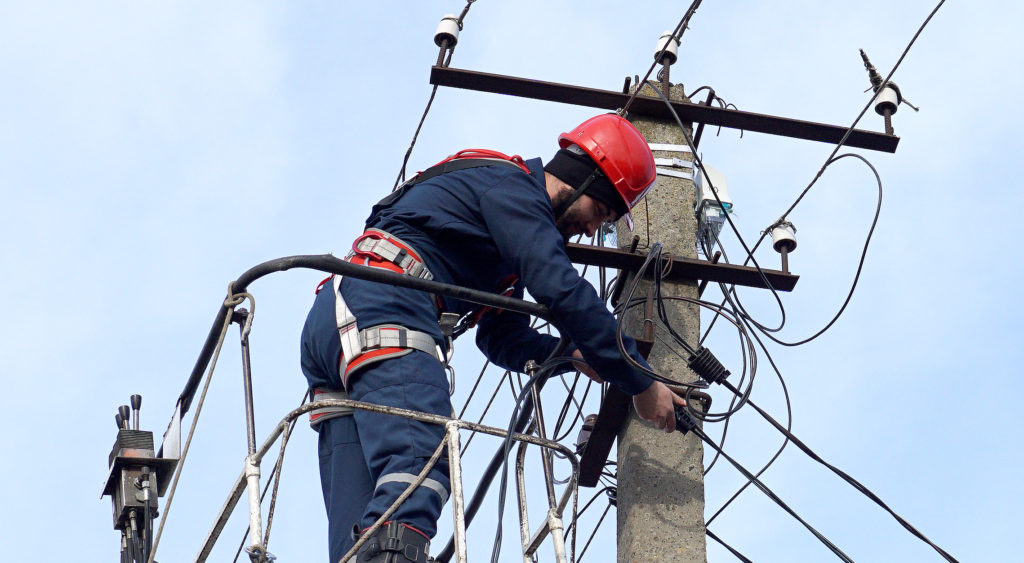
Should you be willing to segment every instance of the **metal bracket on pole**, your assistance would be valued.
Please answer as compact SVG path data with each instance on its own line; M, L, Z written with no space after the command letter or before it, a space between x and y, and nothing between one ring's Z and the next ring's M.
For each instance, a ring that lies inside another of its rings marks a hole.
M430 84L488 92L611 110L616 110L625 106L630 96L624 93L487 73L435 66L431 68ZM847 131L844 127L679 101L671 101L671 106L683 121L829 143L838 143ZM900 137L888 134L854 129L845 142L846 146L892 153L896 150ZM639 95L630 106L630 113L654 118L672 120L672 115L663 101L656 97Z
M773 270L763 269L759 272L757 268L730 264L720 264L702 260L675 257L670 260L663 258L656 268L669 268L663 278L668 281L684 281L705 280L766 289L765 280L769 282L774 289L780 291L792 291L799 279L799 275ZM565 247L570 260L576 263L633 271L639 270L646 258L644 254L617 249L570 243Z

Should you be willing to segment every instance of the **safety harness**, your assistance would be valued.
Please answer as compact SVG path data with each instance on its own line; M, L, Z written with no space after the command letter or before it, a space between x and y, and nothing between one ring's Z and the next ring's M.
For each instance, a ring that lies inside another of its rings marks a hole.
M444 355L430 334L393 324L378 325L363 329L358 328L355 317L342 298L340 292L342 276L334 274L319 283L316 294L330 281L335 293L335 316L342 349L338 371L343 390L315 389L313 400L348 399L347 388L350 377L358 371L370 365L389 359L403 356L416 349L425 352L444 364ZM369 228L354 241L351 252L345 257L346 261L360 265L381 268L431 281L433 276L418 253L404 241L380 229ZM416 184L448 172L470 168L498 165L514 166L529 174L529 170L520 155L509 156L499 152L481 149L466 149L453 155L424 171L420 172L374 206L373 213L392 204ZM453 313L440 313L439 324L445 337L452 339L474 326L491 307L480 307L461 318ZM310 425L314 430L325 420L352 414L351 408L342 407L325 407L310 411ZM502 280L499 290L506 296L511 295L518 277L509 276Z
M362 329L358 327L356 318L340 294L342 276L334 275L322 281L317 288L317 293L330 281L335 295L335 315L342 352L339 359L338 371L343 390L314 389L314 400L329 399L348 399L347 388L350 377L360 369L381 361L406 355L413 350L420 350L441 361L443 356L432 336L427 333L392 324L383 324ZM346 261L366 266L381 268L428 280L434 278L424 264L420 255L402 240L379 229L368 229L353 242L352 252L345 257ZM351 414L351 409L342 407L324 407L310 412L310 425L315 429L325 420Z

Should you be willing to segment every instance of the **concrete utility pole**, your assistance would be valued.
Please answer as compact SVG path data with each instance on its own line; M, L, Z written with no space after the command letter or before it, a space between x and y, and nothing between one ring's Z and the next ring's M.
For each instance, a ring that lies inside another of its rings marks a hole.
M665 434L631 413L618 436L618 487L617 496L618 562L706 562L706 551L704 516L703 449L701 441L692 434ZM618 230L619 247L628 247L634 234L640 236L640 250L654 242L661 242L665 252L677 257L696 258L695 184L692 180L659 175L656 187L647 194L647 205L641 204L634 209L635 232L630 234L623 224ZM697 379L681 359L656 340L648 361L656 371L678 381L691 381ZM685 140L674 120L630 119L650 143L685 145ZM667 306L671 323L683 338L695 345L699 337L699 314L696 306L672 302ZM698 298L696 281L684 283L662 283L662 295ZM644 314L642 306L627 317L629 334L639 335L644 333ZM654 157L692 160L692 154L655 150ZM635 297L645 297L652 283L642 281ZM671 100L683 99L682 86L671 87Z

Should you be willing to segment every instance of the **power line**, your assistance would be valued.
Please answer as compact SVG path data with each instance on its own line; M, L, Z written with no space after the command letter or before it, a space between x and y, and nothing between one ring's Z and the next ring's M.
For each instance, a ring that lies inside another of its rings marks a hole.
M654 61L642 79L637 83L634 91L620 112L623 115L627 113L633 102L641 89L642 85L646 83L655 68L660 62L674 40L681 42L682 35L685 31L690 19L694 15L702 0L693 0L690 6L684 14L672 33L672 37L667 40L662 48L656 55Z
M430 110L438 89L438 85L434 85L422 115L415 130L409 146L403 158L403 162L395 182L393 189L397 189L401 183L405 180L407 165L412 152L414 148L420 132ZM437 63L438 66L448 67L454 52L455 44L448 45L448 40L444 40L440 46ZM463 23L472 5L477 0L468 0L456 21L456 25L460 31L463 27Z
M788 215L802 200L823 174L827 167L834 161L837 154L854 130L856 126L878 96L879 89L865 105L855 118L833 150L825 160L825 162L819 169L811 181L803 190L785 212L768 228L764 230L752 249L747 251L747 257L742 264L746 265L751 260L753 260L753 254L764 240L767 235L774 226L784 221ZM920 35L940 8L944 4L945 0L940 0L919 27L906 46L897 61L887 75L882 84L887 84L891 79ZM769 331L776 331L781 329L785 322L785 312L783 307L783 318L778 328ZM725 214L731 225L733 221ZM714 324L715 319L713 319L710 325ZM755 266L757 266L756 260L754 260ZM821 334L818 334L813 337L815 338ZM696 154L694 159L697 160Z

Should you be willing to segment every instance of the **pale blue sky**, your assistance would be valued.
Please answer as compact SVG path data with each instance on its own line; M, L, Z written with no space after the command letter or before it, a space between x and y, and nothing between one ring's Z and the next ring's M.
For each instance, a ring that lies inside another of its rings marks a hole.
M373 203L389 191L429 92L428 71L438 52L430 37L440 16L462 10L462 1L428 2L32 2L0 2L0 240L0 365L6 384L0 403L6 453L0 463L0 543L13 561L112 560L118 547L107 500L98 498L114 433L113 414L132 392L144 395L142 426L161 435L230 280L260 261L291 254L344 253ZM895 155L858 151L878 166L885 188L882 213L856 295L843 318L824 337L797 349L770 348L790 386L796 434L827 459L859 479L929 537L964 561L1008 561L1017 553L1011 536L1022 519L1020 384L1020 236L1013 218L1022 203L1014 166L1021 152L1020 6L1010 1L944 5L894 78L921 113L902 106L893 123L902 140ZM840 2L706 2L693 19L671 76L689 91L705 83L744 110L848 126L868 98L858 47L885 73L932 7L931 0ZM626 76L646 72L657 37L677 23L687 3L657 1L569 3L479 0L470 12L451 66L615 90ZM831 169L792 216L801 243L790 264L802 280L786 302L789 341L810 335L829 319L848 291L877 192L868 169L848 159ZM245 447L237 340L231 332L157 558L168 563L191 558L242 465ZM483 147L548 159L556 136L595 110L472 92L441 89L409 166L416 171L463 147ZM939 557L866 499L791 447L764 480L803 516L858 561L937 561ZM726 174L742 235L751 241L787 207L831 152L827 144L708 129L701 144L704 160ZM264 432L298 402L305 384L298 370L298 334L320 273L293 271L257 281L253 352L259 431ZM284 561L326 560L326 520L319 494L314 434L302 425L291 442L270 549ZM832 554L762 495L749 490L712 525L717 534L755 561L828 561ZM755 414L744 411L734 419L726 449L753 470L765 462L781 441ZM707 476L708 516L744 481L723 464ZM782 418L778 384L763 357L754 398ZM488 504L469 539L474 561L489 553L495 506ZM456 363L462 393L471 385L481 364L469 341L461 343ZM213 559L229 560L245 527L239 512ZM778 318L767 296L748 290L741 294L765 324ZM609 561L615 524L610 520L586 560ZM723 332L715 351L731 361L736 342ZM732 561L732 556L709 542L709 561ZM506 398L491 423L501 425L512 403ZM881 130L881 119L870 112L860 127ZM508 511L505 538L515 542L514 512ZM734 259L740 250L731 234L725 241ZM494 446L481 444L475 455L488 458ZM514 543L506 543L503 560L514 560ZM774 252L758 258L775 266Z

